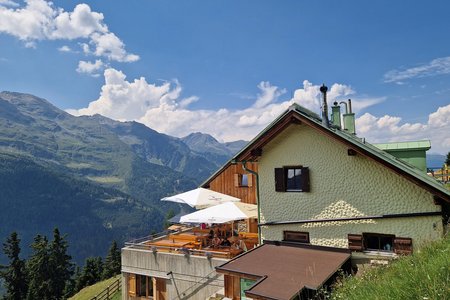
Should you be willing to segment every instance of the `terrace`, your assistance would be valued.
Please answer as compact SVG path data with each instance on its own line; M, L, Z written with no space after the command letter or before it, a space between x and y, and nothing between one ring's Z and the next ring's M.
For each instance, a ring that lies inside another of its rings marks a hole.
M160 293L170 295L175 295L182 299L205 299L224 287L223 275L216 273L215 268L244 252L244 250L231 247L212 247L209 235L210 229L205 229L180 226L176 228L170 227L177 231L169 231L127 242L122 250L123 299L135 299L137 288L136 281L151 278L154 283L154 289L156 294ZM241 234L228 239L235 242L241 240L251 250L257 242L257 233L240 233ZM220 228L214 228L220 234L226 235L232 233L227 231L227 225Z
M148 251L155 253L159 252L164 253L168 253L188 255L202 256L210 258L221 258L230 259L242 253L247 249L251 249L255 247L258 242L256 233L243 232L239 232L237 236L231 234L232 230L230 224L217 227L202 229L198 227L189 227L178 225L171 226L168 231L158 234L132 240L125 243L125 248L130 249L136 249ZM217 234L219 238L224 239L226 236L231 245L229 246L223 246L219 245L213 246L211 243L211 230Z

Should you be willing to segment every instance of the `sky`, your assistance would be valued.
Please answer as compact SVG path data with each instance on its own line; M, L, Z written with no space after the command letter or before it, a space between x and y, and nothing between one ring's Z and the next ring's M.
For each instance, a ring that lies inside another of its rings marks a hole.
M351 98L356 116L356 133L371 143L431 139L432 148L428 152L446 154L450 149L450 1L340 1L266 0L227 1L195 0L98 0L90 1L0 0L0 90L29 93L46 99L56 106L74 115L100 114L121 121L138 121L162 133L182 137L194 132L209 133L219 141L250 140L294 102L320 113L320 85L325 84L329 87L328 104Z

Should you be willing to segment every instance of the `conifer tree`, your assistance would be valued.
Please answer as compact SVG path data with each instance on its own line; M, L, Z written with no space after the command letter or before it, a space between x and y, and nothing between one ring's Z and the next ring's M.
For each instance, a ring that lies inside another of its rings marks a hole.
M48 241L46 237L38 235L34 239L34 241L31 246L33 252L26 265L27 273L29 280L29 285L26 300L44 300L55 299L52 295L51 280L51 274L49 266L49 250Z
M55 228L53 234L53 240L49 247L49 264L51 287L51 292L55 300L56 299L60 299L63 297L66 285L71 278L73 274L74 270L73 269L74 267L71 261L71 256L67 254L68 244L64 237L61 236L58 228Z
M446 157L445 163L446 163L449 168L450 166L450 151L449 151Z
M118 274L120 274L121 270L121 253L116 241L113 241L104 262L103 279L107 279L112 277Z
M3 245L3 251L9 260L9 266L3 266L0 273L0 277L3 278L6 291L2 299L9 300L18 300L25 299L27 292L27 282L25 266L25 260L20 259L19 255L21 250L20 247L20 240L16 232L13 232Z
M93 284L101 280L102 278L103 269L103 265L102 258L100 257L91 257L87 258L84 266L80 276L78 278L76 286L77 290L80 290L85 287Z

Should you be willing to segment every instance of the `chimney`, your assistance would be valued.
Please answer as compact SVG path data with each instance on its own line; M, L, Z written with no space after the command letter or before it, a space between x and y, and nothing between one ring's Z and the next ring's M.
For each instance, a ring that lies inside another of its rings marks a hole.
M329 127L328 112L327 100L326 95L328 88L324 84L320 87L320 91L323 95L322 114L322 125L323 125L328 128Z
M338 104L338 102L334 102L332 108L331 120L331 124L339 128L340 130L341 126L341 122L340 107Z
M352 111L351 103L351 99L348 99L348 105L347 107L347 103L343 102L346 106L346 112L347 113L343 114L343 129L348 131L350 133L355 135L356 134L355 123L355 115Z

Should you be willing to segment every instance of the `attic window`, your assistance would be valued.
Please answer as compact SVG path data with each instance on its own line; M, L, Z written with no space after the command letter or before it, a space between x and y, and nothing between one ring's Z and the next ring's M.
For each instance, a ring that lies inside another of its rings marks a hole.
M251 187L252 185L252 178L251 174L234 174L234 183L235 187Z
M309 192L310 190L309 168L300 166L289 166L287 167L279 168L275 168L275 190L278 192Z

